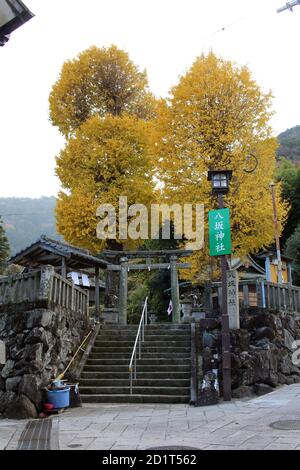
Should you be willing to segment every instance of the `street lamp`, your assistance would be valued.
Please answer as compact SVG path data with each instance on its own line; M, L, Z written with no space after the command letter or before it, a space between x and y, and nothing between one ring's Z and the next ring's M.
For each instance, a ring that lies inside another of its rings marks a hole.
M221 255L221 270L222 292L222 315L221 319L222 331L222 358L223 380L223 395L224 401L231 401L231 364L230 341L229 321L227 299L227 260L226 255ZM217 171L208 171L208 180L212 182L212 190L213 194L218 196L218 203L219 209L224 209L223 195L229 192L229 184L232 177L232 171L228 170L221 170Z
M218 171L209 171L208 174L208 180L212 182L212 186L213 194L222 195L228 193L229 189L229 184L232 177L232 171L228 170L222 170Z
M10 34L34 16L21 0L0 0L0 46L4 46L9 39Z

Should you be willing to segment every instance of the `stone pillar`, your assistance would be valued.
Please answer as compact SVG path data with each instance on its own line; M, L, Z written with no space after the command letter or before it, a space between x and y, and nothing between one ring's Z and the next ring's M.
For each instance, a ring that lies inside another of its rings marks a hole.
M228 309L229 325L229 329L236 330L240 328L239 302L239 289L238 276L238 272L234 270L230 271L227 271L227 299Z
M179 323L181 322L180 313L180 308L179 289L178 280L177 261L177 257L175 256L171 256L170 259L170 265L171 287L171 297L172 301L173 311L172 315L173 323Z
M95 317L96 321L100 321L100 300L99 281L99 267L95 267Z
M127 325L127 305L128 283L128 259L124 257L120 259L120 270L119 293L119 324Z
M55 273L55 270L53 266L49 265L46 265L41 267L41 272L40 285L39 292L38 296L39 300L50 300L50 296L51 292L53 277Z
M110 296L112 280L112 271L107 270L105 274L105 289L104 304L105 308L107 308L111 307L110 302Z
M2 341L0 341L0 365L4 365L6 362L6 347L4 342Z
M65 279L67 279L67 274L66 259L63 257L62 256L61 263L61 276Z

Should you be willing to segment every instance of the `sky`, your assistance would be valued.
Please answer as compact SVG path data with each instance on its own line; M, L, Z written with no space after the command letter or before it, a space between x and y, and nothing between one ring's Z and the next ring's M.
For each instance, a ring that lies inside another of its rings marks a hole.
M0 51L0 197L35 197L56 195L59 189L59 182L55 174L55 157L64 145L64 140L55 127L49 121L48 97L52 86L58 78L64 61L75 58L80 52L93 45L101 48L113 44L126 51L130 57L142 70L146 69L151 90L158 96L166 97L170 89L189 68L197 56L212 49L218 55L242 65L247 65L263 91L272 90L274 97L274 115L272 122L275 135L300 123L300 66L298 48L300 41L300 6L296 6L293 13L286 11L277 15L276 9L284 5L286 0L91 0L22 0L36 16L12 34L10 40Z

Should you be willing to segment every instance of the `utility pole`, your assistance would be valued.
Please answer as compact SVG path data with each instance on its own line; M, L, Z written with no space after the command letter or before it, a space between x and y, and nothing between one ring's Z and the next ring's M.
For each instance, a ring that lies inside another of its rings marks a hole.
M285 6L278 9L277 8L277 13L280 13L286 10L291 10L289 11L293 12L293 8L298 5L300 5L300 0L290 0L292 1L288 1Z
M270 185L272 196L273 209L274 219L274 229L275 235L276 247L278 266L278 279L279 285L283 283L282 267L281 254L279 236L278 219L277 215L277 211L275 195L275 186L274 182L271 182Z

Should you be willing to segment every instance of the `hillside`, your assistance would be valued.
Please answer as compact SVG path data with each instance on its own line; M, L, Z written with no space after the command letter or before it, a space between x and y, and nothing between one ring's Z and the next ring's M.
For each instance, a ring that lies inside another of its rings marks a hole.
M55 197L43 197L38 199L22 198L0 198L0 214L2 218L11 249L11 254L14 254L29 245L43 234L57 238L58 236L56 232L54 211L55 205Z
M295 162L300 162L300 125L287 130L283 133L279 134L278 139L280 143L280 146L277 152L278 157L284 157Z

